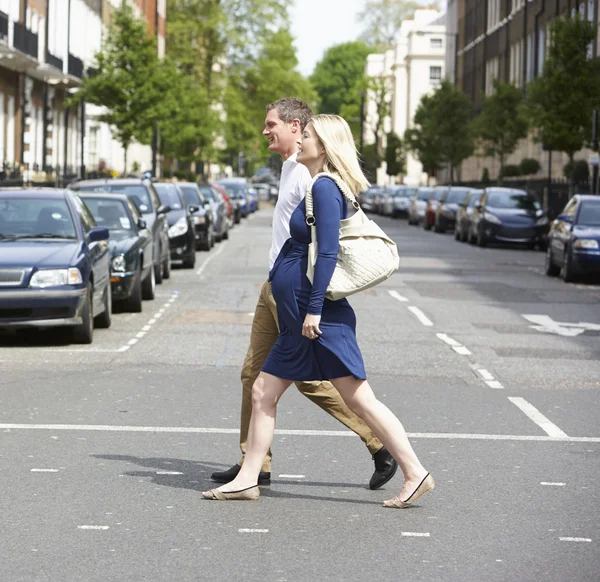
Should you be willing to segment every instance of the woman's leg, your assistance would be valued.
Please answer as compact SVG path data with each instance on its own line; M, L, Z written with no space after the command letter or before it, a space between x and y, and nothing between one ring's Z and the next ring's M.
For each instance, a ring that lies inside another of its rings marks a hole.
M252 413L250 421L246 453L242 467L240 471L234 480L218 488L222 492L238 491L256 485L258 481L258 477L266 455L271 445L274 433L277 403L291 382L266 373L261 371L252 388Z
M351 376L331 380L331 382L339 392L349 408L367 424L399 464L404 475L405 483L398 497L402 500L406 500L419 485L427 473L426 469L422 466L409 441L403 426L397 417L381 402L375 396L370 386L366 380L358 380Z

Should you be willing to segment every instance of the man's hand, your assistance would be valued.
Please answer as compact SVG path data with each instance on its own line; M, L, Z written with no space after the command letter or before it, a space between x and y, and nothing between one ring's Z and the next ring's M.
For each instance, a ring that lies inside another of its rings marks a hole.
M302 331L302 335L308 338L313 340L317 338L322 334L321 330L319 328L319 324L321 319L321 315L315 315L307 314L304 321Z

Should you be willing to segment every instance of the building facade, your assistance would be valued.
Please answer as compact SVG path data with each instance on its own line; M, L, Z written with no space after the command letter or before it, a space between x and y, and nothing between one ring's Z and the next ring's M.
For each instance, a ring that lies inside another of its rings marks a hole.
M112 140L109 128L95 120L95 115L102 109L83 103L75 107L68 107L67 98L78 89L96 53L101 50L103 38L113 10L121 4L119 0L0 0L0 180L21 179L43 182L55 181L59 177L67 180L97 169L103 164L123 172L122 153L118 156L118 144ZM139 16L146 18L150 30L157 35L159 51L164 54L165 36L166 0L135 0L134 9ZM143 147L137 153L143 169L150 169L152 162L151 148Z

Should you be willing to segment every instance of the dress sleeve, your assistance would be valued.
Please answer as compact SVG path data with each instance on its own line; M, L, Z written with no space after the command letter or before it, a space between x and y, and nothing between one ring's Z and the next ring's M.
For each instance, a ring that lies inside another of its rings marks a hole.
M313 285L307 312L312 315L317 315L321 314L327 288L335 269L339 246L339 233L340 223L344 211L343 196L335 183L330 178L321 178L314 184L312 192L318 249L318 253L314 271Z

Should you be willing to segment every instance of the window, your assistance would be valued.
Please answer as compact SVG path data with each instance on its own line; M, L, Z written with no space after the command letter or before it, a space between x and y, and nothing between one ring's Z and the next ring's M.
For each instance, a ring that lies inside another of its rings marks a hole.
M430 39L430 48L435 49L441 49L443 45L442 39L440 38L434 38Z
M429 77L431 82L437 82L441 81L442 75L441 66L430 66L430 72Z
M486 64L486 77L485 79L486 95L491 95L493 91L493 81L498 78L499 66L499 61L497 57L489 60Z
M89 165L93 168L97 168L98 158L97 152L98 140L98 134L99 128L96 126L91 127L89 132L88 153Z
M546 54L545 33L545 29L541 28L538 33L538 52L537 75L542 73Z

